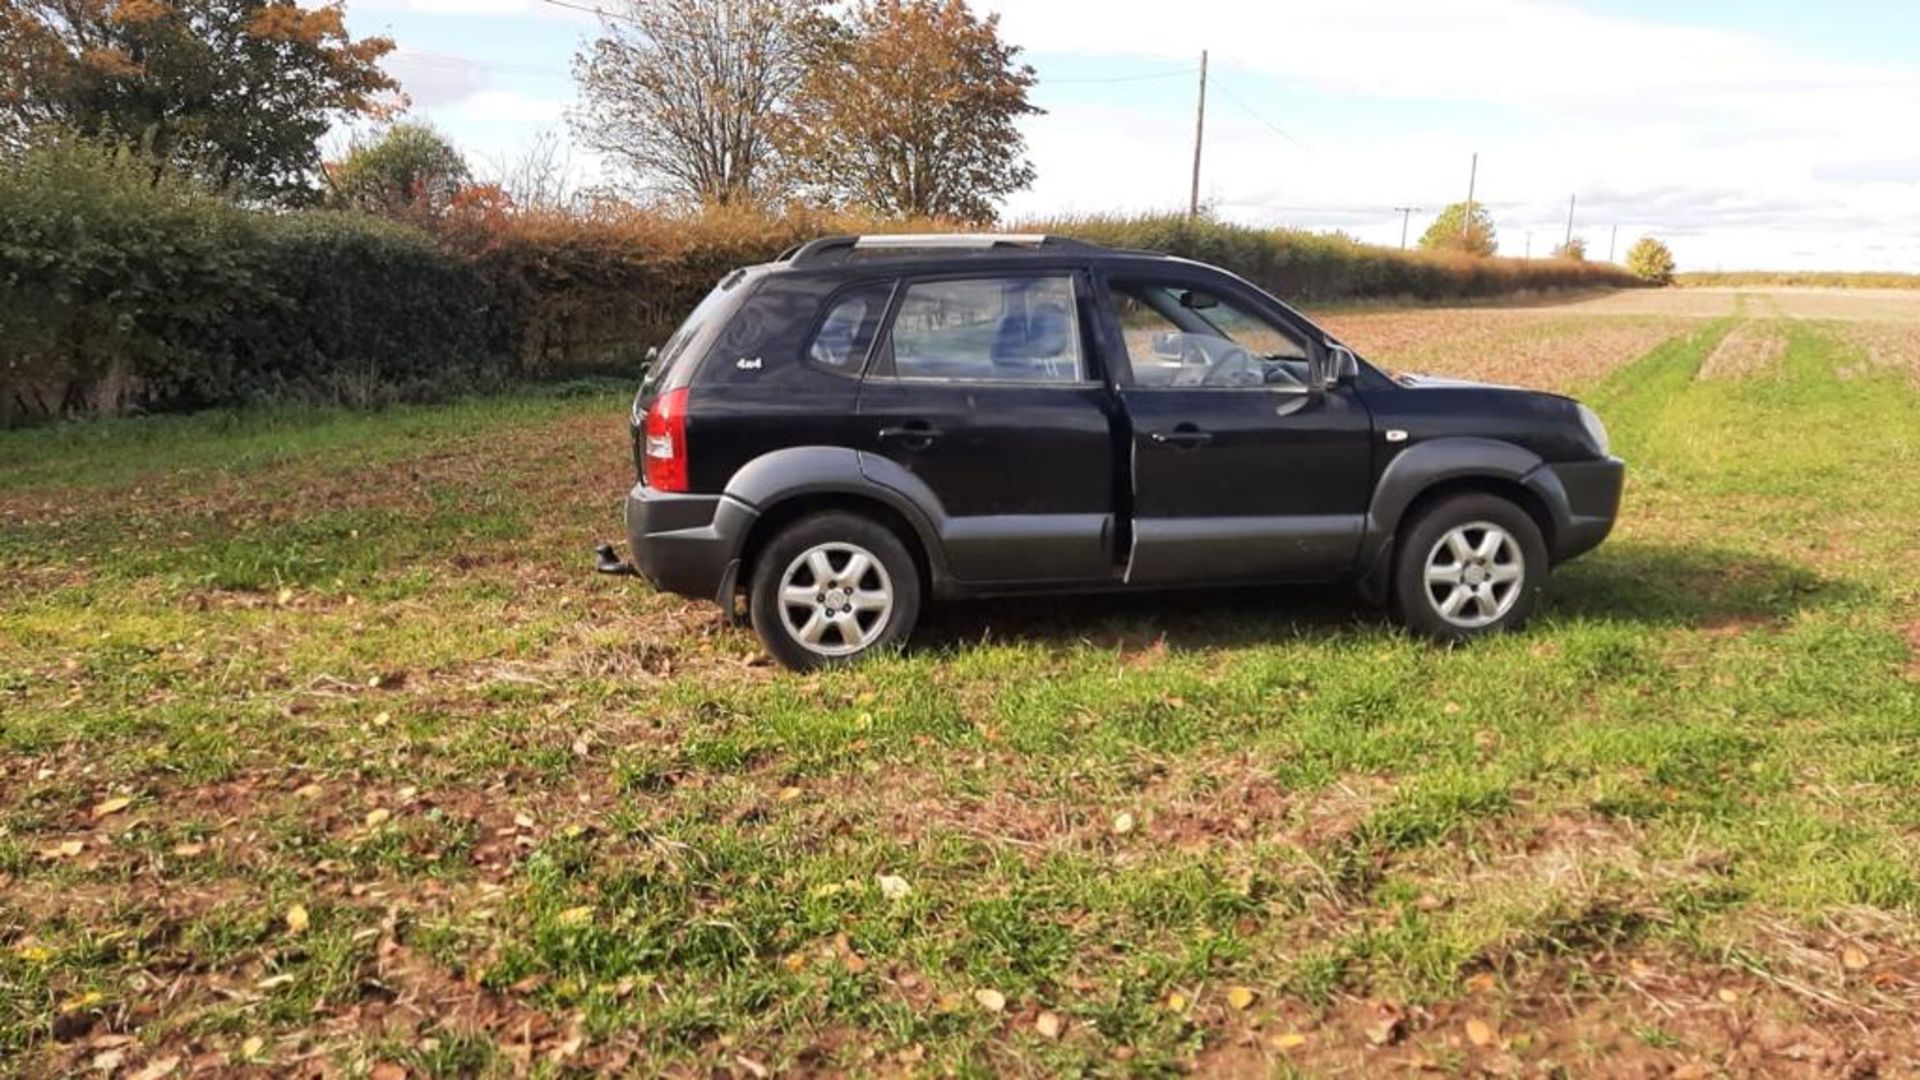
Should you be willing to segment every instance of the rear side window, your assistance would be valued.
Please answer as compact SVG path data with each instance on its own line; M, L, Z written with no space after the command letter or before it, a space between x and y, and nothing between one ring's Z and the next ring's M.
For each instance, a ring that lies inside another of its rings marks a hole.
M864 285L842 294L834 300L807 348L806 357L809 363L836 373L856 375L862 370L892 293L892 284L888 282Z
M908 286L888 334L893 373L901 378L1075 383L1083 378L1079 325L1071 276L1060 275L918 282Z
M722 280L694 309L661 349L643 377L640 394L643 398L688 385L700 359L747 291L744 286L747 276L744 272L735 271Z

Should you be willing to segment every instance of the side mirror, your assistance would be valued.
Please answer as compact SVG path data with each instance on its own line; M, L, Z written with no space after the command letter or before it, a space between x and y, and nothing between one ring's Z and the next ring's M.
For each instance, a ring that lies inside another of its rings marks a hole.
M1359 376L1359 362L1357 356L1346 346L1329 342L1327 354L1328 371L1327 375L1329 387L1348 384Z

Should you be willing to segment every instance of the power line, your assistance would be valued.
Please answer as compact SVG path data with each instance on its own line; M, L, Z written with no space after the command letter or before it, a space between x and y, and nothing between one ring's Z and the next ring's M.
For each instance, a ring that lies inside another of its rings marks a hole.
M1232 102L1256 121L1271 132L1299 149L1306 150L1308 147L1281 127L1268 119L1238 96L1221 80L1215 79L1219 90Z

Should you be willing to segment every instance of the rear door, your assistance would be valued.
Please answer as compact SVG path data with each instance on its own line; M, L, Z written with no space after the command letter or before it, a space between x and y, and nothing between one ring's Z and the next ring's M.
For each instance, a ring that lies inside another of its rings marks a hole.
M967 584L1017 587L1112 581L1119 573L1112 541L1115 476L1111 427L1112 395L1092 363L1085 333L1095 312L1085 273L1054 270L905 279L860 391L861 448L873 455L871 479L925 487L938 503L940 530L951 572Z
M1350 386L1319 387L1310 328L1271 300L1227 276L1194 268L1177 268L1140 277L1116 275L1105 282L1110 337L1120 342L1126 360L1119 386L1131 448L1132 541L1125 578L1130 583L1165 584L1332 579L1349 573L1356 557L1371 487L1372 424L1366 406Z

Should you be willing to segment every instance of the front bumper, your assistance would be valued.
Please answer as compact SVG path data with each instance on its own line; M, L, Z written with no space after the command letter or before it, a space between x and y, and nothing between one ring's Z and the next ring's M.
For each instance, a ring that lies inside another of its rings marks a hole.
M1555 563L1563 562L1593 549L1608 536L1618 515L1624 483L1625 462L1615 456L1599 460L1545 465L1534 471L1543 486L1557 488L1562 498L1549 501L1557 509L1565 507L1564 517L1556 513L1552 555Z
M756 509L730 496L665 493L637 483L627 497L625 515L632 562L642 577L658 589L700 599L711 599L731 609L741 553L749 532L758 515Z

